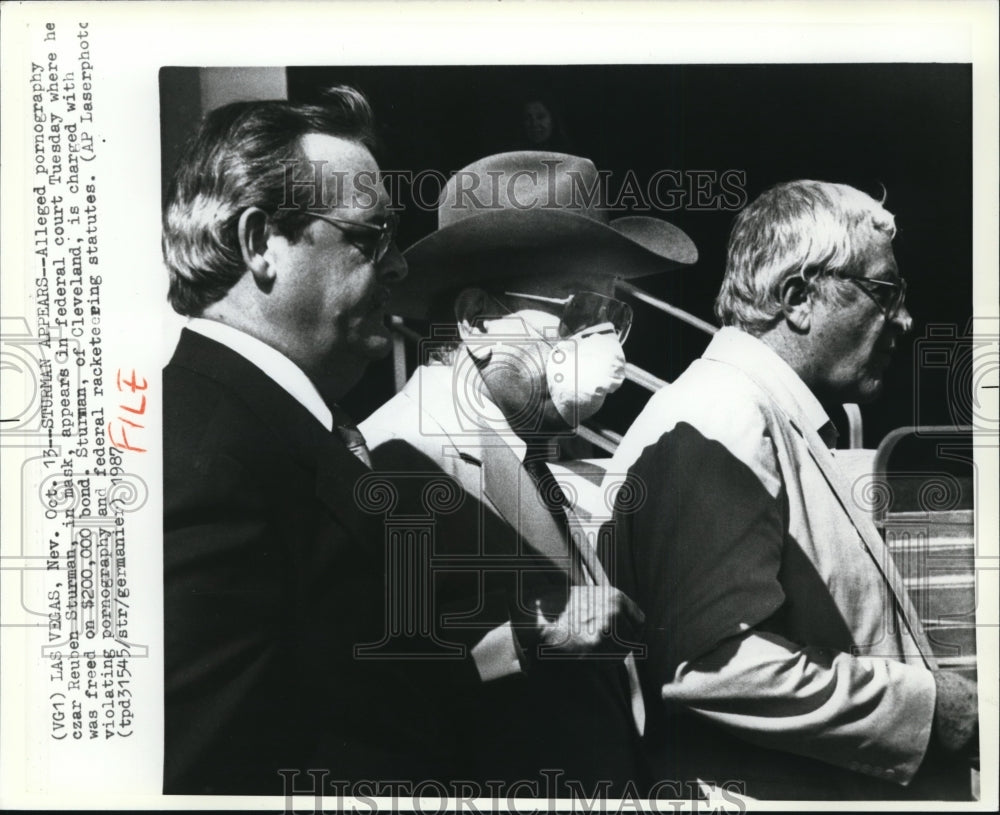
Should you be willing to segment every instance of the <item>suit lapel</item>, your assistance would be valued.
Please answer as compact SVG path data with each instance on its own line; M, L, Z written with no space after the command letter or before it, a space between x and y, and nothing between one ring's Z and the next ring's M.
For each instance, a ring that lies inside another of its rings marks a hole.
M850 490L839 470L834 466L831 453L815 429L803 426L784 405L798 404L793 394L781 385L763 380L752 371L727 359L715 357L714 361L732 366L751 379L768 398L773 406L789 423L794 430L806 443L811 457L818 467L859 536L894 598L896 607L907 629L927 666L932 669L937 667L937 662L918 616L890 552L870 519L857 508L850 499ZM781 391L781 396L775 392L775 387Z
M870 518L859 510L849 498L850 490L839 470L835 467L829 450L815 430L801 428L794 420L789 419L792 426L807 443L810 455L822 473L840 504L851 521L893 595L904 622L928 667L933 669L937 667L937 662L911 599L886 543L882 539Z
M542 501L533 481L514 452L504 438L491 428L482 426L470 428L469 423L478 415L474 405L460 405L461 391L456 395L452 367L425 366L419 369L417 374L404 389L409 398L418 398L423 419L434 422L434 432L440 431L467 464L481 468L483 498L518 534L529 549L525 554L543 557L562 570L570 573L574 583L583 582L577 558L572 555L564 532Z
M424 416L444 434L466 464L481 469L482 498L518 533L518 537L532 549L527 555L540 555L570 575L571 582L578 585L587 582L580 565L583 557L594 580L600 584L608 583L607 577L594 551L589 546L572 513L567 512L570 534L579 535L577 547L582 556L578 558L569 548L573 545L541 500L534 483L517 456L501 436L487 428L481 428L477 435L462 426L456 415L457 406L451 384L450 367L446 379L441 371L433 371L423 368L420 374L441 377L438 387L430 387L420 393L420 404ZM634 654L630 653L624 663L628 684L627 694L635 724L640 735L644 732L645 712ZM441 397L441 402L426 397L431 394ZM412 396L410 380L406 387L407 394Z
M366 521L354 499L355 484L359 478L370 472L343 444L339 438L327 430L305 407L249 360L222 344L185 328L170 364L187 368L220 384L234 397L245 403L267 428L282 440L289 455L305 467L316 472L316 495L339 521L359 536L372 535L372 527Z
M570 541L541 500L535 485L517 457L498 435L490 431L483 431L481 451L484 473L484 489L506 519L532 548L569 574L571 583L581 586L589 582L583 569L585 561L592 580L601 585L609 582L596 554L584 538L577 538L577 543ZM638 733L644 734L646 715L634 654L630 652L623 663L622 692L628 705ZM569 522L570 534L577 534L570 517Z
M339 521L351 530L360 541L381 541L383 537L385 512L367 498L366 483L362 479L375 478L373 471L357 458L334 434L328 433L317 422L316 465L316 495Z
M483 464L484 490L506 521L514 528L533 551L526 554L540 554L562 570L570 573L576 584L582 579L563 530L542 502L534 483L516 455L498 434L488 429L481 434L479 453Z
M218 383L234 398L243 402L268 429L283 440L290 455L304 464L311 465L315 458L315 429L325 430L311 413L293 397L249 360L221 343L184 328L176 351L170 364L187 368Z

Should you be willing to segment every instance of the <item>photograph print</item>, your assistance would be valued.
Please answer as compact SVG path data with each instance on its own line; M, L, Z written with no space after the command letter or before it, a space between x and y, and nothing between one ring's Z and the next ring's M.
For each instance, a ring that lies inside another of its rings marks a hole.
M515 799L799 800L976 801L979 775L973 435L985 422L974 399L972 65L955 63L818 64L164 67L159 71L164 261L177 340L163 377L164 794L347 796L481 798L509 807Z

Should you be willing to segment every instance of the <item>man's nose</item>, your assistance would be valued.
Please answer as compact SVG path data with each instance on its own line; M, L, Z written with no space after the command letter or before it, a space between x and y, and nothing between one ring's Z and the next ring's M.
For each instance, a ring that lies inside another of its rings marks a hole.
M902 304L892 319L892 322L902 334L907 334L911 332L913 325L913 319L905 304Z
M395 242L394 241L378 265L378 271L380 279L389 282L399 282L407 276L408 272L408 267L406 261Z

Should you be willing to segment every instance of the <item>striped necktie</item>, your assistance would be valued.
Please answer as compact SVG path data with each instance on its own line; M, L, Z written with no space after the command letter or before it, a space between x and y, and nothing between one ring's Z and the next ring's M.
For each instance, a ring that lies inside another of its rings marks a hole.
M333 416L334 430L338 433L348 450L369 468L372 468L372 460L363 435L345 411L339 405L333 404L330 409Z

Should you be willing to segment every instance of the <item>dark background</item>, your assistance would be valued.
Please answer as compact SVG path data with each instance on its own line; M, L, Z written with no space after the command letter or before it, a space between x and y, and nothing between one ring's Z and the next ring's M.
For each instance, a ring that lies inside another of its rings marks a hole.
M959 341L972 315L972 134L971 66L938 64L852 64L846 65L536 66L468 66L289 68L287 72L290 99L315 101L329 84L351 84L368 94L378 117L382 142L378 157L383 168L450 173L489 153L530 147L519 137L520 109L525 100L544 99L562 121L565 151L590 158L619 182L630 169L643 184L656 170L742 170L749 200L776 182L805 177L850 184L880 198L897 219L895 249L900 271L910 284L908 306L916 322L913 335L902 342L881 401L863 407L866 446L873 447L892 428L913 423L953 424L970 421L967 373L970 343ZM735 212L686 209L635 212L664 218L685 230L699 247L700 260L692 269L637 281L641 287L713 323L712 304L724 271L725 244ZM636 318L626 349L630 361L672 381L707 346L708 336L635 302ZM161 73L164 173L168 173L180 139L191 128L190 72L198 69L164 69ZM392 394L391 360L375 365L344 405L360 420ZM601 423L623 433L649 395L627 382L598 416ZM410 205L404 215L398 244L404 248L436 227L436 214ZM931 325L936 337L925 339Z

